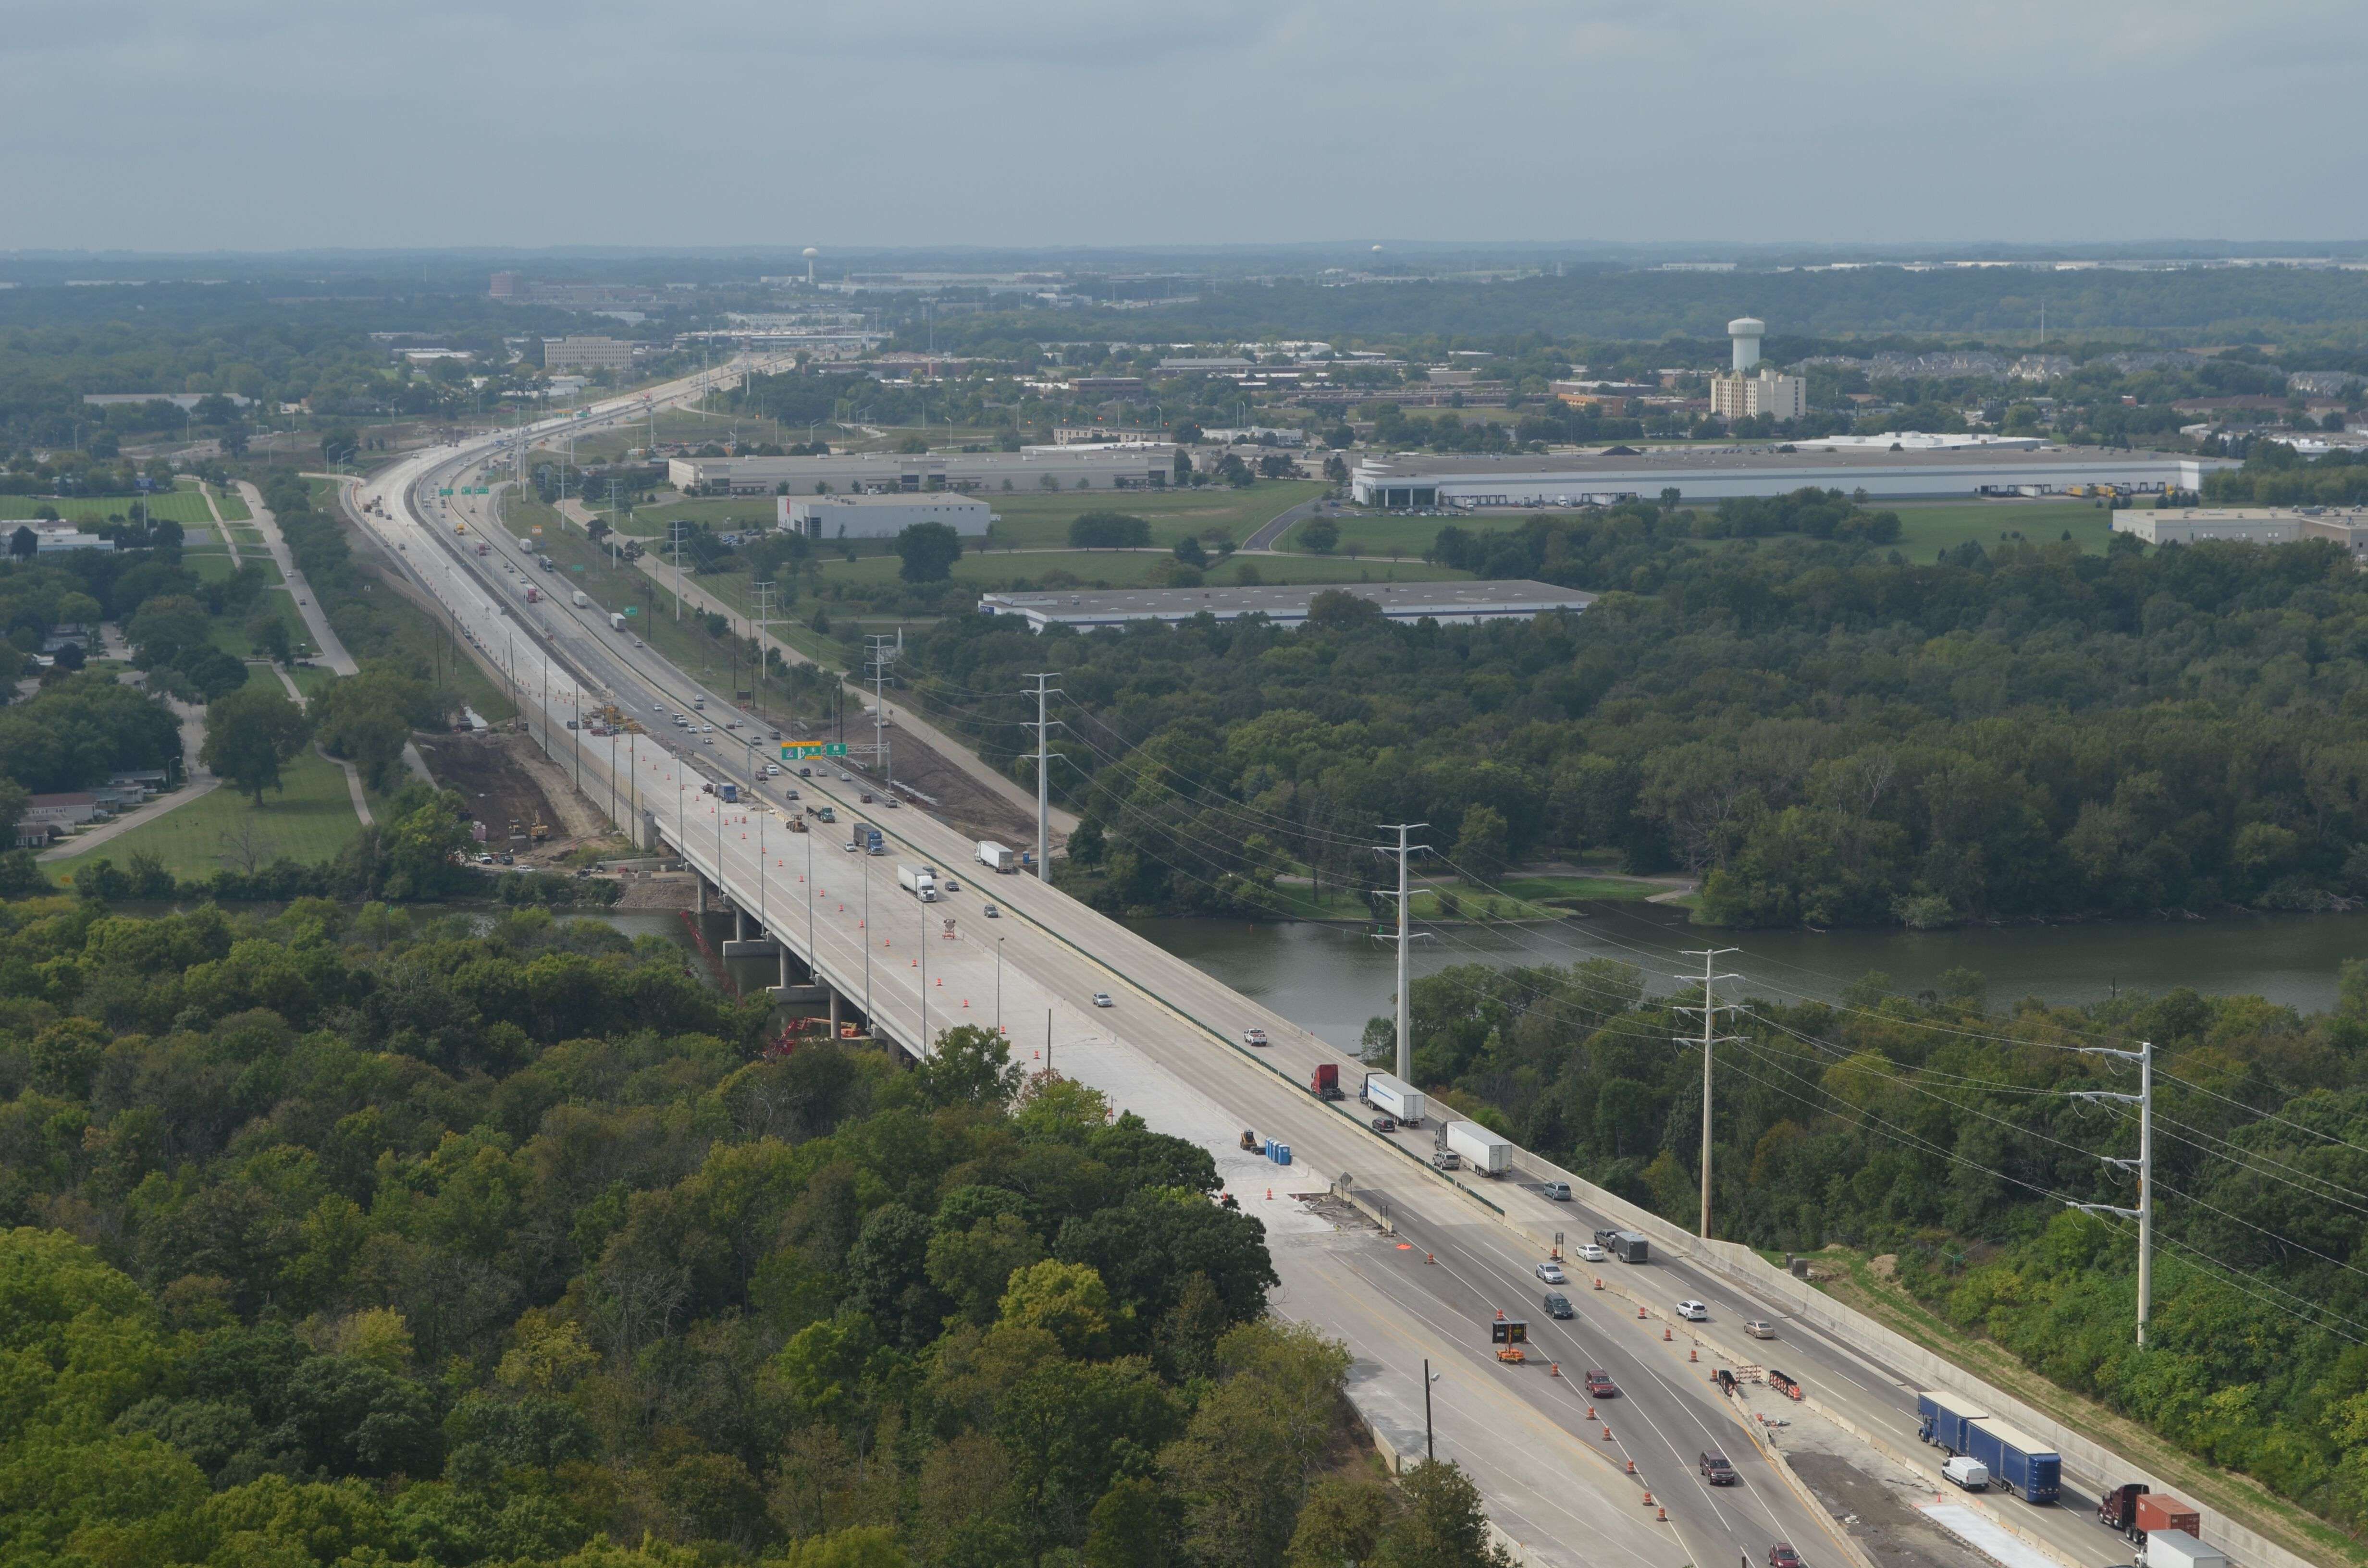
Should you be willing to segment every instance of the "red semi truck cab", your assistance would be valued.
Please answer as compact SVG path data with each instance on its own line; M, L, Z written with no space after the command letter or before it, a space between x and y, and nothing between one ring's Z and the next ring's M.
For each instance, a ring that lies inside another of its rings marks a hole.
M1312 1073L1308 1086L1319 1098L1329 1101L1344 1099L1344 1092L1339 1088L1338 1065L1334 1063L1324 1063L1316 1066Z

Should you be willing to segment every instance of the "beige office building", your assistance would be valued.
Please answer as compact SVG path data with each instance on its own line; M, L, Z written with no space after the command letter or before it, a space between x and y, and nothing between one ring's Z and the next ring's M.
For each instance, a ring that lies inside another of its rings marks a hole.
M635 346L631 341L601 336L572 336L544 340L543 362L546 369L575 370L624 369L631 368Z
M1796 419L1806 414L1806 379L1781 375L1764 367L1753 374L1738 373L1713 377L1709 386L1712 415L1731 422L1740 418L1763 415L1779 421Z
M2178 508L2168 510L2126 510L2114 513L2112 528L2157 545L2215 540L2269 544L2287 543L2325 538L2340 544L2356 560L2368 559L2368 511L2278 508Z

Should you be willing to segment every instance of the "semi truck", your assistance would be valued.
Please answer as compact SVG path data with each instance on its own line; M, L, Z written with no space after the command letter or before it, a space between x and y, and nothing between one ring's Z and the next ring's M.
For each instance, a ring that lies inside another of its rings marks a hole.
M2137 1554L2137 1561L2146 1568L2229 1568L2229 1560L2224 1552L2187 1532L2168 1530L2149 1535Z
M995 841L982 840L976 842L976 859L995 873L1017 873L1019 869L1019 858L1017 852Z
M1360 1099L1392 1117L1402 1125L1418 1126L1428 1108L1424 1093L1391 1074L1368 1072L1362 1078Z
M1964 1451L1987 1465L1994 1480L2032 1505L2051 1505L2059 1499L2061 1460L2053 1447L1992 1416L1966 1423Z
M1948 1456L1971 1451L1966 1434L1972 1424L1990 1418L1982 1404L1945 1392L1918 1392L1917 1401L1920 1439L1927 1444L1941 1448Z
M850 840L860 852L871 855L884 855L884 837L878 828L867 824L858 822L851 824ZM818 814L825 820L830 820L830 811L826 808Z
M523 597L527 603L539 603L541 597L539 588L529 584L523 588Z
M1455 1153L1472 1170L1492 1177L1504 1176L1511 1168L1513 1145L1510 1141L1474 1121L1460 1119L1440 1121L1437 1130L1436 1143L1439 1148Z
M2179 1531L2200 1536L2200 1511L2171 1494L2154 1493L2143 1483L2129 1483L2103 1491L2099 1502L2098 1520L2135 1543L2142 1542L2155 1532Z
M896 871L899 886L905 891L914 893L920 902L925 903L939 902L939 892L933 869L926 865L914 865L898 863Z
M1338 1068L1336 1063L1326 1062L1315 1065L1310 1077L1308 1089L1321 1100L1331 1101L1342 1099L1345 1096L1338 1084Z

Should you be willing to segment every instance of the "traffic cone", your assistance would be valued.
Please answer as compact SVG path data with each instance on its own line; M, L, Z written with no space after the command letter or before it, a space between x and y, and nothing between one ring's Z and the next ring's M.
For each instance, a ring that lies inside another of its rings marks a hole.
M1593 1289L1600 1291L1605 1288L1600 1277L1594 1278L1593 1283Z
M1435 1265L1436 1260L1434 1255L1426 1252L1426 1265Z
M1587 1419L1592 1421L1597 1419L1596 1408L1590 1404L1587 1408Z
M1625 1468L1625 1472L1632 1475L1635 1473L1635 1467L1634 1460L1631 1459L1626 1461Z
M971 1005L969 999L965 997L962 1003L963 1009L968 1009Z
M1273 1190L1270 1187L1266 1189L1266 1198L1268 1201L1271 1201L1273 1198Z
M1665 1342L1673 1342L1673 1336L1669 1328L1665 1325L1664 1334L1664 1338Z
M1550 1361L1549 1366L1550 1376L1556 1378L1560 1377L1558 1363Z
M1637 1317L1640 1321L1645 1319L1647 1314L1645 1308L1640 1305L1637 1310Z
M1601 1440L1608 1442L1612 1439L1612 1433L1608 1425L1602 1427Z
M1665 1506L1657 1508L1656 1522L1668 1522L1668 1517Z
M1656 1506L1651 1493L1648 1488L1644 1494L1643 1499L1645 1506Z
M938 977L934 983L937 988L942 988L942 977Z
M1693 1348L1690 1348L1689 1357L1690 1363L1698 1363L1699 1358L1698 1353L1698 1349Z

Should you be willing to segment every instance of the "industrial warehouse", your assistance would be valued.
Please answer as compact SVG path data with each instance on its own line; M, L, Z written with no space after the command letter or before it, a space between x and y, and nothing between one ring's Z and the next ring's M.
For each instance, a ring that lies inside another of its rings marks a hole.
M1404 454L1364 460L1351 472L1353 497L1359 505L1392 509L1573 506L1657 498L1673 489L1684 503L1775 495L1811 486L1881 500L2078 494L2104 487L2133 495L2200 491L2204 474L2237 466L2231 460L1991 440L1904 436L1716 449L1693 449L1544 456L1456 457Z
M1470 624L1487 620L1526 619L1543 613L1581 611L1596 601L1596 595L1533 581L1474 581L1469 582L1238 587L1228 588L988 593L980 597L980 613L1023 616L1039 633L1054 625L1086 631L1141 621L1185 621L1204 614L1223 621L1260 615L1280 627L1298 626L1306 622L1315 596L1338 592L1372 601L1390 621L1411 623L1428 619L1441 624Z
M894 539L907 527L927 523L944 524L964 538L985 537L996 517L985 501L961 494L909 495L900 493L890 494L841 494L778 497L777 526L816 540Z
M1137 490L1165 488L1173 476L1176 448L1163 444L1114 449L1086 446L1040 448L1018 452L850 453L814 457L675 458L669 463L668 480L686 494L786 494L911 493L931 491Z

